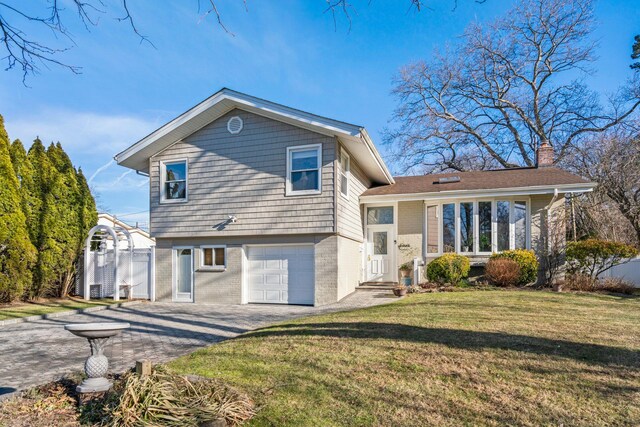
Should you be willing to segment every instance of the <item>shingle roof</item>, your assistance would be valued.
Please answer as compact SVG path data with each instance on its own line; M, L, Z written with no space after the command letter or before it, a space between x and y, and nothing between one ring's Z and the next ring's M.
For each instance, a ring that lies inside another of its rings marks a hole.
M590 182L577 175L555 167L534 168L518 168L484 171L457 172L414 176L394 177L396 183L371 188L364 192L361 196L372 196L402 194L431 193L436 193L445 191L484 190L527 187L532 186L548 186L572 184L589 184ZM458 182L440 183L439 178L460 177Z

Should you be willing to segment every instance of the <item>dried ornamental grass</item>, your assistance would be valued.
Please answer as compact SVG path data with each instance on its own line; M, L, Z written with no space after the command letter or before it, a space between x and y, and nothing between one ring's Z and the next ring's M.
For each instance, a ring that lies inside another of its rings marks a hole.
M224 419L229 425L236 425L254 416L253 404L249 398L216 380L197 377L185 377L169 373L164 368L158 367L149 376L143 377L132 374L127 377L122 387L120 400L114 410L110 425L128 427L146 425L185 426L196 426L203 422Z

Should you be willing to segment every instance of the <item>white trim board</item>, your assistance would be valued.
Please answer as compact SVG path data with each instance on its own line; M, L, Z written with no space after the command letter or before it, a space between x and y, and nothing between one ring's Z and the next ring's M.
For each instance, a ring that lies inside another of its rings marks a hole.
M457 199L523 196L546 194L563 193L576 193L591 192L597 184L593 183L587 183L585 184L569 184L550 186L540 186L520 187L493 189L484 190L480 189L470 190L456 190L426 193L398 194L363 196L360 197L361 204L368 203L392 203L396 201L445 200Z

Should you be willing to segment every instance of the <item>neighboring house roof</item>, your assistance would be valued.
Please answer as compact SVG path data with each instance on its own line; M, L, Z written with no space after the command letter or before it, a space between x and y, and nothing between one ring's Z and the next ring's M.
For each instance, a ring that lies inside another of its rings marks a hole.
M576 175L556 167L545 167L517 168L497 170L443 173L417 176L395 177L395 184L374 187L367 190L360 197L365 198L404 195L417 195L432 194L443 196L449 193L464 194L486 192L500 192L504 190L514 191L520 189L530 194L543 193L552 193L556 189L560 192L578 192L591 191L596 185Z
M148 173L150 157L192 134L232 110L236 108L322 134L338 138L356 159L366 174L375 182L383 184L394 183L393 178L366 131L363 127L319 116L228 89L224 88L202 102L145 137L114 157L118 164L139 171Z
M122 227L131 233L136 233L141 235L153 241L154 240L149 233L142 229L128 224L107 213L102 213L98 214L98 222L102 219L116 226Z

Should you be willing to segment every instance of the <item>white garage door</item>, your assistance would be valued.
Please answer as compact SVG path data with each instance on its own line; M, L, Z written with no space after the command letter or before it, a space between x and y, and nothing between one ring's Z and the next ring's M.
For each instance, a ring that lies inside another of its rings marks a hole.
M247 251L249 286L249 303L255 303L300 304L313 305L314 301L314 249L312 245L288 245L286 246L249 246Z

